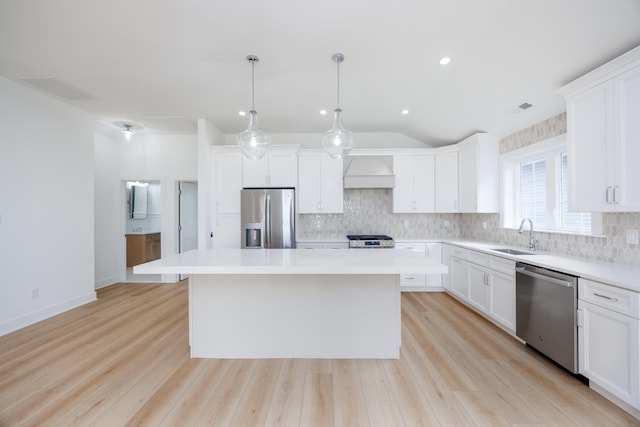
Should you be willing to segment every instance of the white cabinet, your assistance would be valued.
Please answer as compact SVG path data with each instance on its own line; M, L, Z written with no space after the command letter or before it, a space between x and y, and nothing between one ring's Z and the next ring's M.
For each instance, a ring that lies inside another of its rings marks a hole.
M401 291L433 291L442 289L442 274L401 274L400 279ZM431 258L440 263L442 262L441 252L442 244L438 242L395 242L395 250L407 250L418 253Z
M458 144L458 182L459 212L488 213L499 211L499 153L498 140L487 134L475 134Z
M509 330L515 333L516 307L516 299L515 266L515 262L507 259L492 256L489 260L490 266L489 275L490 298L489 311L489 316L504 326Z
M435 194L434 177L435 172L434 155L420 154L413 155L409 154L393 155L393 160L395 179L395 185L393 191L393 213L430 213L435 211Z
M439 263L443 263L442 258L442 247L443 245L439 242L426 242L425 247L426 252L426 256L431 258ZM436 289L441 290L442 286L443 276L442 274L427 274L425 277L425 284L428 289Z
M413 288L411 289L419 288L421 289L426 287L426 274L400 274L400 282L401 290L408 290L405 288ZM396 242L395 246L395 250L406 250L414 252L419 253L426 256L426 248L425 243L402 243Z
M468 267L469 285L469 293L468 302L472 305L483 312L489 312L489 297L490 293L489 286L489 278L490 274L486 268L479 266L475 264L469 263Z
M580 278L578 291L579 361L579 372L590 380L590 384L603 389L617 398L635 408L640 410L640 359L639 346L640 335L638 306L640 294L589 280Z
M569 167L570 199L570 208L579 211L640 211L640 170L637 166L637 161L640 157L640 121L638 117L640 113L640 49L635 49L635 60L629 59L634 55L615 60L562 89L567 101L567 130ZM603 77L605 70L608 74Z
M343 160L331 158L323 151L309 150L311 152L300 152L298 159L298 213L343 213Z
M464 301L468 301L469 287L469 275L468 262L466 261L467 255L467 250L457 247L450 247L450 263L449 268L450 272L451 290L452 294L456 295Z
M238 150L214 151L212 153L213 196L212 194L213 206L213 211L217 214L239 214L241 205L240 199L242 187L242 153Z
M451 246L447 244L441 244L441 259L443 264L450 266L450 252ZM441 276L442 285L446 291L451 289L451 274L450 270L448 274L445 274Z
M295 187L297 183L297 149L277 147L271 147L262 159L249 159L242 155L242 176L243 187L253 188L270 187Z
M449 246L450 286L445 285L445 289L462 301L475 309L480 313L507 331L515 334L515 262L501 257L489 255L483 252L460 248L455 246Z
M240 209L241 205L240 198L242 187L242 154L238 148L216 147L211 152L212 196L211 194L212 209L210 246L214 248L240 248Z
M439 153L435 155L435 212L444 213L458 212L458 151L457 150L444 153Z

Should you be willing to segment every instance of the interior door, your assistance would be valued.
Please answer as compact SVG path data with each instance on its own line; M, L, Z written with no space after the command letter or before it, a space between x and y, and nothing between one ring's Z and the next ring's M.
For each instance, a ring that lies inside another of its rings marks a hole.
M178 238L179 246L178 251L181 253L198 248L198 213L197 183L191 182L179 182L179 193L178 197L179 209L178 228L179 240ZM186 275L180 274L180 280L185 279Z

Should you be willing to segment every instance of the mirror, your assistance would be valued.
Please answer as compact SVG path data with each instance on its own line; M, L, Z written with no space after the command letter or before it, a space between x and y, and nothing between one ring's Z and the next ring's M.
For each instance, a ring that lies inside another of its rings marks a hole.
M131 198L130 202L131 210L131 219L147 219L148 199L148 187L145 185L137 185L133 184L131 188Z

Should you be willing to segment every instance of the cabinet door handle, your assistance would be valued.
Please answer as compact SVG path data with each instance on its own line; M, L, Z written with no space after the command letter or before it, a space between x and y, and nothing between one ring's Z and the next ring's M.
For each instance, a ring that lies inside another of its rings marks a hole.
M597 297L612 301L618 301L618 298L612 297L611 297L594 292L593 295Z
M618 199L618 194L617 189L619 189L619 186L614 186L613 189L613 203L616 204L620 203L620 201Z
M606 188L605 194L606 198L606 203L610 204L612 203L610 199L610 192L612 188L613 187L609 186L607 187Z

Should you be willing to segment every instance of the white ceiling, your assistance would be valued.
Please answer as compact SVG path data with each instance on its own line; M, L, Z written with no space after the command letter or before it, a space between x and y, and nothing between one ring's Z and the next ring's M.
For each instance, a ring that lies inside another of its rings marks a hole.
M341 67L341 105L346 129L356 132L397 132L434 146L456 142L480 130L500 138L565 111L564 101L555 91L575 78L640 44L640 0L325 0L321 1L281 0L0 0L0 74L14 80L51 78L47 91L62 90L66 102L95 114L106 132L117 121L130 121L144 126L147 133L195 133L197 118L207 118L226 134L243 131L249 121L237 113L250 107L251 67L245 56L253 53L261 58L255 69L256 105L262 129L268 133L321 133L331 127L331 113L336 103L336 65L330 58L336 51L346 55ZM526 101L534 107L515 114L514 109ZM443 55L453 60L445 67L437 63ZM328 116L319 116L321 108L330 111ZM409 109L410 115L400 115L401 109Z

